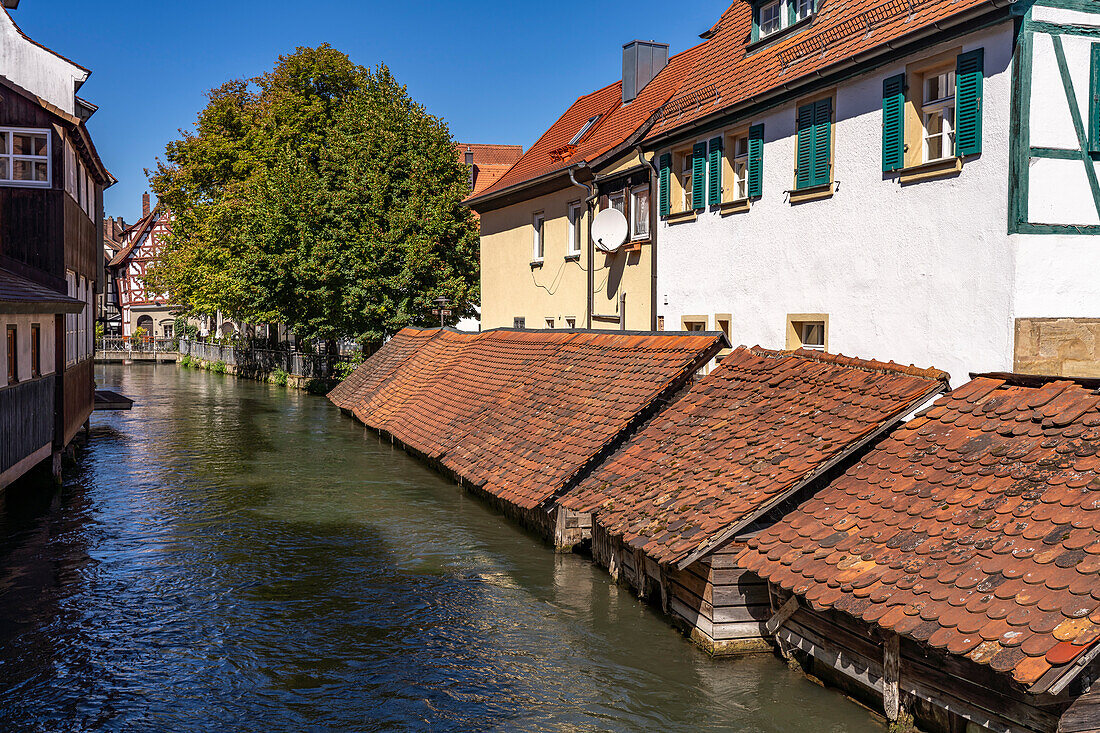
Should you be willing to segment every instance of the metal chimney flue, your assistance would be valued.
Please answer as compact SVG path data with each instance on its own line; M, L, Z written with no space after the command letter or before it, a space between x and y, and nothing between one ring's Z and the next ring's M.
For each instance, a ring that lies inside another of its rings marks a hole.
M668 63L668 44L651 41L634 40L623 46L622 100L624 104L633 101L641 92L660 72Z

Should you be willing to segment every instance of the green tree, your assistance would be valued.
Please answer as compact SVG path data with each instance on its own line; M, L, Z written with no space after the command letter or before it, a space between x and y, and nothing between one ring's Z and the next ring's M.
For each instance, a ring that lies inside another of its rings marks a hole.
M384 65L372 70L355 65L343 54L326 45L282 57L274 70L254 79L232 81L208 93L209 100L192 130L170 143L152 178L153 190L173 214L172 233L149 282L197 315L220 311L245 321L286 323L305 339L353 338L363 343L376 343L406 325L429 325L439 320L430 313L435 297L445 297L455 306L451 322L473 313L479 298L477 225L461 202L467 192L467 174L444 122L413 101Z

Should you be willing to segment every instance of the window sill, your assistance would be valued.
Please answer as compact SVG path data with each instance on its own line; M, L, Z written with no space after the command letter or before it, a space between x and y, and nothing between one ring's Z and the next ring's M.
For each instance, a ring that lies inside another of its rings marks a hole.
M722 216L738 213L748 212L751 207L751 200L748 198L744 198L722 203L719 207L719 211Z
M650 239L648 236L643 238L633 239L627 242L623 247L623 251L628 252L640 252L643 244L650 244Z
M564 259L568 262L573 261L571 262L576 262L580 260L580 254L579 252L573 253L565 255Z
M908 167L900 170L899 183L903 184L914 183L922 181L953 176L961 172L962 158L952 157Z
M789 203L793 205L813 201L825 199L832 197L835 192L835 181L830 183L809 187L803 189L793 190L789 192Z
M532 269L536 268L540 268L544 265L544 260L540 259L530 261L530 266Z
M668 224L676 224L686 222L695 221L697 218L697 214L693 209L688 211L678 212L667 215L665 219Z

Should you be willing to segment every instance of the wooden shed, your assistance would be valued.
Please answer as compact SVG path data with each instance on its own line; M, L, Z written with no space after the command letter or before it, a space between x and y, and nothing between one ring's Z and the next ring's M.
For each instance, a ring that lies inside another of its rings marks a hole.
M770 582L773 616L768 625L784 651L811 672L882 708L892 721L913 718L925 730L1100 731L1100 706L1091 686L1100 672L1100 487L1100 401L1095 382L1002 375L979 376L894 433L806 503L751 539L738 564Z
M746 538L796 505L896 424L948 387L946 373L811 351L781 352L743 347L734 351L712 372L630 438L618 452L560 500L563 506L575 512L592 512L593 559L645 597L651 597L701 645L713 654L736 654L770 649L764 623L773 613L764 580L736 565Z

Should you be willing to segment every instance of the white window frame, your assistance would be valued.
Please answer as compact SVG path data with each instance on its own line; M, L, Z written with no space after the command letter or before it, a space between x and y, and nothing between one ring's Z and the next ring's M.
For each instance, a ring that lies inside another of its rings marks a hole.
M53 139L51 130L38 128L0 127L0 133L7 133L7 147L0 154L0 159L6 159L8 164L8 178L0 178L0 186L38 188L52 188L53 174L52 163L53 151L52 147ZM11 152L13 144L13 135L26 134L41 135L46 138L46 153L45 157L46 169L46 181L31 181L13 180L15 159L28 160L36 162L42 162L42 156L15 155Z
M682 162L682 169L680 175L681 187L682 191L681 212L692 211L694 207L692 198L693 194L693 183L692 179L693 175L692 154L688 153L680 154Z
M650 214L649 207L651 203L650 198L650 188L648 184L644 184L630 188L630 203L629 208L630 216L629 221L632 240L643 240L649 238L650 220ZM644 231L638 230L634 227L636 223L635 214L640 207L638 202L640 194L644 194L646 198L646 202L647 214L644 220Z
M749 156L749 138L747 132L732 134L730 141L732 195L731 200L740 201L748 199L747 181L748 173L747 169ZM738 152L738 144L743 141L745 146L743 154Z
M551 317L544 317L544 324L547 330L553 330L555 327L555 319Z
M816 0L787 0L791 3L793 10L794 24L812 16L815 11ZM806 5L808 5L808 11L803 13Z
M922 163L934 162L954 158L956 104L957 92L954 68L943 68L924 73L921 82L921 157ZM951 94L932 100L927 99L929 81L942 76L950 83ZM940 114L942 130L938 133L929 133L928 126L931 115ZM929 141L939 137L941 146L941 155L935 158L929 157Z
M567 316L565 319L567 328L570 329L576 329L576 317L571 316Z
M533 246L533 262L543 262L545 257L545 214L541 212L533 215L532 223L533 229L533 238L532 242Z
M787 26L786 21L786 0L771 0L760 5L758 9L758 25L759 37L762 39L780 31ZM764 15L765 9L777 8L777 25L769 30L765 30Z
M583 227L583 207L581 202L571 202L568 206L568 240L566 257L579 256L582 250L581 235Z
M825 324L821 321L805 321L800 323L800 328L799 337L802 348L815 351L825 351ZM807 341L808 332L815 327L820 328L821 340L821 344L809 344Z

